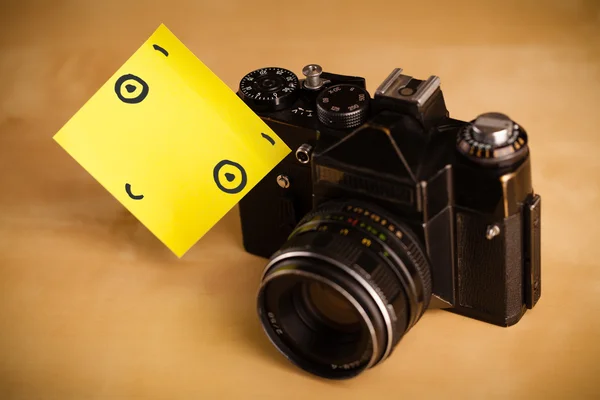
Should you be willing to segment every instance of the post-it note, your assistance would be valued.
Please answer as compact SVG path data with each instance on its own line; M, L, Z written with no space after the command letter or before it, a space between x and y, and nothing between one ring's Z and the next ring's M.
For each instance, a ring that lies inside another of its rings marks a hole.
M65 150L143 224L180 258L292 150L223 82L162 24L151 36L64 126L53 138Z

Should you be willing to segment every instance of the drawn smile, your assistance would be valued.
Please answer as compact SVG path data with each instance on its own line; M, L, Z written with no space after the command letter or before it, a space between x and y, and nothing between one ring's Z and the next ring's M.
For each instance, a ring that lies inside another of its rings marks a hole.
M140 200L144 198L144 195L140 194L141 195L136 195L131 192L131 185L128 183L126 183L125 186L125 190L129 197L135 200Z

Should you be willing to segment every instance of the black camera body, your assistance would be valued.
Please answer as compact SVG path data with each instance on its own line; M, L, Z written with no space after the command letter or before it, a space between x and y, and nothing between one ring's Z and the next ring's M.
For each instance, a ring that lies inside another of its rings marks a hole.
M345 247L373 246L379 237L410 238L410 242L398 243L404 255L397 258L399 265L413 265L413 275L422 277L421 308L426 309L432 296L440 300L449 311L501 326L509 326L518 322L527 309L533 308L541 294L540 261L541 197L533 192L530 156L526 130L501 113L485 113L468 122L449 118L438 76L420 80L403 74L401 69L394 69L372 96L367 92L365 78L323 72L319 65L306 65L303 70L305 78L301 80L292 72L281 68L265 68L251 72L241 80L238 94L278 135L293 151L243 198L239 205L244 245L247 252L273 260L291 246L300 250L321 241L324 249L335 248L337 237L358 224L363 228L357 235L364 235ZM336 236L293 241L303 223L313 227L303 229ZM351 250L338 250L339 259L350 265L358 264ZM329 217L315 216L315 210L334 204ZM380 295L392 304L383 279L378 285ZM397 278L407 289L410 285L410 270L404 278ZM363 266L359 273L375 282L373 275ZM413 313L411 326L423 313Z

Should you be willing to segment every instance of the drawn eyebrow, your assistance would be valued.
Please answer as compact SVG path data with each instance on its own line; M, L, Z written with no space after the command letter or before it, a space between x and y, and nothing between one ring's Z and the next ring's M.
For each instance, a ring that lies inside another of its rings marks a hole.
M272 138L268 135L264 133L261 133L261 136L265 139L270 143L272 144L270 145L275 145L275 142L273 138Z
M167 50L160 46L156 44L153 44L153 48L158 51L162 53L167 57L169 56L169 54Z

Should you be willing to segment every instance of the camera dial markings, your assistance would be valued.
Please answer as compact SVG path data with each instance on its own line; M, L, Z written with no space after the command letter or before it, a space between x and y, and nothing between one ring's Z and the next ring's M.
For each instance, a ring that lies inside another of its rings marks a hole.
M311 110L305 109L301 107L299 107L292 109L291 112L299 116L312 117L314 112L315 111Z
M273 67L268 67L257 70L251 72L242 78L239 85L239 95L250 107L256 111L274 111L289 107L293 104L297 97L299 89L299 81L297 76L292 72L283 68Z
M328 88L322 91L317 100L317 112L319 120L324 124L330 127L338 129L343 129L352 128L360 125L366 121L370 97L367 91L358 86L349 84L340 84Z
M515 163L527 154L527 134L517 124L504 114L491 112L479 115L476 119L465 125L459 132L457 138L457 148L460 153L473 161L482 165L493 166Z

